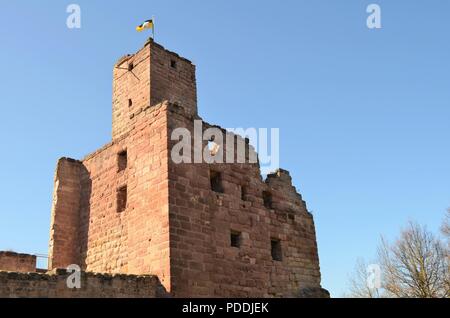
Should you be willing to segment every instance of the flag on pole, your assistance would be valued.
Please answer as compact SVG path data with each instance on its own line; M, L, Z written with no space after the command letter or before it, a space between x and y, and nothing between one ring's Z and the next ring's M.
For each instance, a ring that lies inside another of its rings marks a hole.
M153 19L149 19L151 20L147 20L138 26L136 27L136 31L140 32L146 29L150 29L154 30L154 26Z

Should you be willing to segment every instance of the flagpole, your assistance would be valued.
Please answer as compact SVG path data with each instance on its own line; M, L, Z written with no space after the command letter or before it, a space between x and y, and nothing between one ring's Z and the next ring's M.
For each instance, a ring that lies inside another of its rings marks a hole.
M153 14L152 17L152 25L153 23L152 31L152 35L154 41L155 39L155 22Z

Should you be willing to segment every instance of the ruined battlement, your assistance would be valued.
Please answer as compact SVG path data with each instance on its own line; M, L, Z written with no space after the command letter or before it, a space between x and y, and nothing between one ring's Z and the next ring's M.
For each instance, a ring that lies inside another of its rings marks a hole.
M165 47L158 43L153 40L152 38L148 38L146 42L144 43L143 48L147 46L152 45L159 48L159 49L164 51L168 54L177 59L179 59L185 61L186 63L193 64L190 60L186 58L181 56L175 52L166 49ZM118 59L114 66L116 66L120 65L127 60L136 55L136 53L132 54L127 54Z

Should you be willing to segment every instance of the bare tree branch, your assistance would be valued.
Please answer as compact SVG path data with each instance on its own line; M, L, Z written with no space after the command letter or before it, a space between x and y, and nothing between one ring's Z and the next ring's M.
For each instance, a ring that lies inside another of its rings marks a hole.
M383 239L378 252L378 256L383 274L383 287L388 295L395 297L416 297L425 298L448 297L449 293L449 288L448 279L449 271L447 259L448 253L441 241L425 228L416 223L410 222L407 228L402 231L398 240L391 245Z
M446 237L448 240L450 237L450 208L446 210L448 211L447 212L443 223L441 229L442 232Z
M447 239L447 244L434 235L426 227L410 221L406 228L402 230L398 239L391 244L382 236L378 251L377 261L381 270L381 285L376 288L369 288L368 281L369 276L367 264L362 260L358 260L354 271L350 279L349 297L365 298L386 297L417 298L433 298L450 297L449 253L450 229L450 208L444 221L441 230Z

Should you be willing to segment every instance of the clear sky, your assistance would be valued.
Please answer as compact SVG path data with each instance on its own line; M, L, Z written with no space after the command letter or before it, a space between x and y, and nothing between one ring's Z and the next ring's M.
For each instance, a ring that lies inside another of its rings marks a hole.
M323 284L335 297L345 292L347 277L359 256L369 259L374 255L380 234L393 238L408 220L414 219L436 231L450 201L450 2L446 0L409 1L375 0L343 1L266 1L260 0L192 1L2 1L0 12L0 59L1 63L0 96L2 115L0 164L1 168L0 248L31 253L47 253L53 178L56 161L61 156L80 158L110 141L112 68L117 59L140 48L149 34L136 33L135 26L154 15L156 19L156 40L167 48L192 60L197 66L199 113L206 121L226 127L255 127L280 128L280 166L290 171L297 189L301 192L315 218ZM372 31L366 27L366 6L374 2L381 6L382 29ZM81 7L81 30L66 28L66 6L77 2Z

